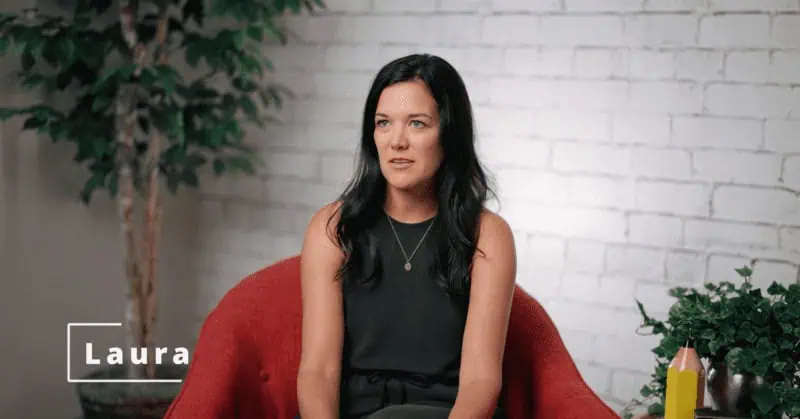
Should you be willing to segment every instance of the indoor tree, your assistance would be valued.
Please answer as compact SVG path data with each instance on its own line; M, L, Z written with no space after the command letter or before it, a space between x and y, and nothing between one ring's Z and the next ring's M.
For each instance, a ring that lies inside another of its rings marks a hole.
M300 14L324 7L320 0L121 0L75 0L71 12L49 16L36 8L0 14L0 54L14 53L19 57L21 67L16 76L23 87L41 92L30 106L0 109L0 121L15 117L24 118L23 130L32 130L56 142L69 142L75 146L74 162L88 171L80 197L88 206L95 191L105 191L118 202L124 249L124 275L129 286L126 320L132 347L147 348L152 355L154 326L157 317L156 266L164 194L177 192L180 186L198 187L199 170L208 167L218 176L236 173L253 174L258 160L254 147L246 141L244 125L268 123L267 110L280 108L289 91L268 81L273 66L261 50L266 43L286 43L288 32L277 24L283 14ZM144 368L130 368L130 377L155 377L155 364L151 362Z

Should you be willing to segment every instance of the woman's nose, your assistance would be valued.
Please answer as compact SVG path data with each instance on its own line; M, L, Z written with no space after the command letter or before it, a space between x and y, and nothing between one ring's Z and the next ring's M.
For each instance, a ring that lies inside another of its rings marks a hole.
M396 128L393 130L390 144L393 149L405 149L408 145L408 141L404 129L400 128Z

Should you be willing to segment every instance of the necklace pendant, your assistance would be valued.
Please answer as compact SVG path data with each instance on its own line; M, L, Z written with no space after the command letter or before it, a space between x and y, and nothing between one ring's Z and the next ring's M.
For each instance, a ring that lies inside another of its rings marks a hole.
M404 269L407 271L411 271L412 266L411 266L410 262L408 262L404 265Z

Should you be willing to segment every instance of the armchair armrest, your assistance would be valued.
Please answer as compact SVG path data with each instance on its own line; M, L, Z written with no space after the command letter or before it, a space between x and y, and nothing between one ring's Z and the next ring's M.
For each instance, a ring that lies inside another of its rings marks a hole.
M258 359L250 332L244 323L236 319L236 311L217 307L208 317L204 323L192 358L187 376L178 395L165 415L164 419L254 419L264 417L261 411L260 377Z
M600 419L617 419L621 418L592 391L580 376L576 377L571 374L552 374L552 377L545 386L541 387L537 397L541 404L539 414L549 418L558 419L581 419L585 418Z
M560 419L620 419L619 415L603 402L584 380L567 349L555 324L541 305L520 289L515 295L516 308L511 318L508 351L509 367L511 371L520 367L529 368L530 382L516 387L515 392L517 397L523 396L531 400L532 417Z

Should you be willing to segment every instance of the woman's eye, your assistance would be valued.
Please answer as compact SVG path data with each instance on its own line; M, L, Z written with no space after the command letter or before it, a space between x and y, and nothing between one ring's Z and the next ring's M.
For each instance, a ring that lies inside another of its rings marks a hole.
M384 120L380 120L376 122L376 126L381 127L385 126L388 121Z
M413 127L414 126L416 128L420 128L424 127L424 123L422 121L416 120L411 121Z

